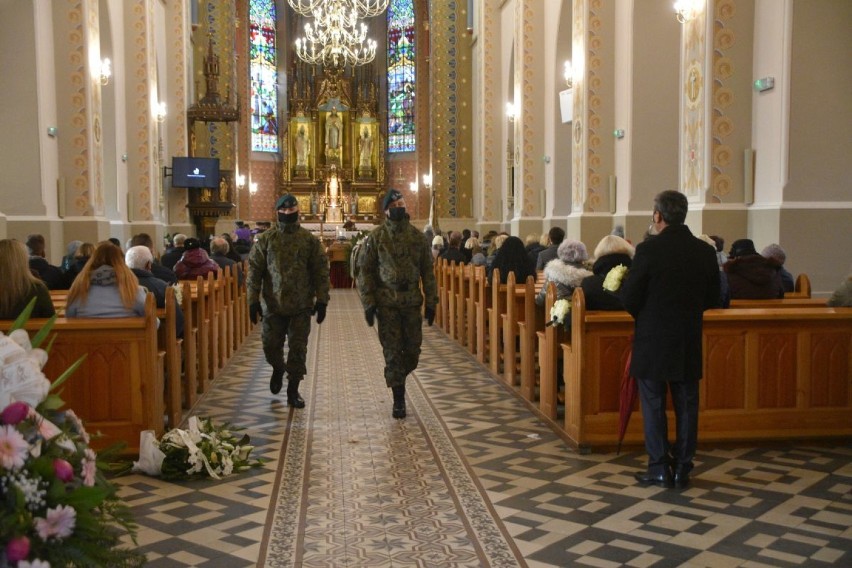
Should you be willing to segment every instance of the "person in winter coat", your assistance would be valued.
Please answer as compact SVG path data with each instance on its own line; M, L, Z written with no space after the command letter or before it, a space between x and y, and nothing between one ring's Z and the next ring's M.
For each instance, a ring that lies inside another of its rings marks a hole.
M749 239L739 239L732 244L729 254L729 259L723 267L728 279L731 299L772 299L783 298L784 292L782 281L778 269L779 265L775 260L764 257L757 253L753 241Z
M166 289L169 284L155 275L152 270L154 259L152 252L146 245L136 245L128 248L125 254L125 262L137 278L139 284L153 294L158 308L165 308ZM181 306L175 302L175 326L177 338L183 337L184 325L184 317Z
M147 290L140 285L137 278L126 264L121 250L109 241L103 241L98 244L91 257L72 284L67 297L66 318L79 317L106 318L144 316Z
M784 266L786 259L786 252L779 244L773 243L764 248L761 252L761 256L775 260L778 265L778 270L781 280L784 292L794 292L795 288L795 281L793 276Z
M840 286L833 293L827 302L827 305L831 307L852 307L852 271Z
M699 381L702 376L702 345L703 311L718 306L720 297L718 265L714 249L695 237L684 223L688 208L687 196L677 191L665 191L655 196L652 229L657 235L637 245L631 268L621 286L624 308L636 319L630 370L638 385L643 417L645 445L648 456L647 470L635 473L634 478L642 485L685 488L689 483L698 438ZM667 390L671 391L676 427L675 444L668 442L666 404Z
M583 242L572 240L563 240L557 249L557 257L549 262L544 266L545 283L535 300L537 305L544 305L548 286L550 282L555 282L557 291L557 299L570 299L575 288L581 286L583 280L594 274L584 267L584 263L588 258L587 250Z
M500 277L500 283L506 284L509 272L514 272L517 283L524 283L529 275L535 275L524 247L523 241L519 238L515 236L508 236L502 241L498 235L495 239L497 248L492 261L487 267L489 282L493 284L493 272L495 268L499 269Z
M599 242L594 251L594 263L592 269L592 275L585 278L582 282L582 289L584 293L586 310L624 310L622 300L618 294L603 289L604 280L611 269L619 265L630 268L635 251L634 247L622 237L610 234L606 236Z
M315 314L318 325L324 321L330 296L329 264L322 242L299 224L299 201L290 193L278 198L276 206L278 224L259 235L249 255L249 265L246 287L251 321L256 324L262 318L262 339L264 354L273 371L270 380L270 391L275 395L282 389L285 372L287 376L287 405L296 408L305 408L305 402L297 390L307 372L306 363L307 347L311 324L311 316ZM285 340L289 346L286 364L283 354Z
M194 280L199 276L206 277L209 272L217 273L220 269L219 265L209 257L208 253L202 248L199 240L195 238L191 237L184 240L184 252L179 261L175 264L174 271L179 280Z
M462 237L461 233L455 231L450 234L448 246L445 250L443 250L439 257L445 259L449 262L454 262L458 265L465 264L469 261L466 256L460 250Z

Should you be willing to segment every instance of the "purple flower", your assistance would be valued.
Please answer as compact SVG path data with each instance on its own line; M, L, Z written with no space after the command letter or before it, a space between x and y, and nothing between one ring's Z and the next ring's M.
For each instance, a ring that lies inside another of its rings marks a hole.
M24 402L17 401L8 405L0 414L0 422L9 425L16 425L25 419L29 412L29 405Z
M30 540L25 536L21 536L10 539L6 547L5 551L8 561L14 563L25 559L29 555L30 549Z
M60 458L53 459L54 472L57 478L64 482L70 482L73 478L73 474L74 474L72 465L67 461Z

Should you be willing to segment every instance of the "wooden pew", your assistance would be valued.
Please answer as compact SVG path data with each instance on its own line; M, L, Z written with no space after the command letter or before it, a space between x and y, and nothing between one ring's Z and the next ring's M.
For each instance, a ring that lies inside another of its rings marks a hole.
M468 295L468 289L470 282L470 265L464 263L456 266L455 273L456 286L455 297L455 338L460 345L465 346L466 342L466 331L467 323L466 319Z
M542 413L550 419L557 419L558 391L557 367L559 355L559 345L566 340L564 326L547 326L537 333L539 347L538 351L540 372L539 381L539 406ZM557 290L555 282L549 282L547 286L543 316L545 323L549 318L550 311L557 299Z
M147 295L144 317L112 318L57 318L52 331L55 338L44 372L49 379L54 380L83 355L87 355L79 369L70 377L61 390L61 395L68 407L84 420L87 429L91 434L102 432L103 438L93 438L92 444L95 449L101 449L119 441L127 442L127 454L138 453L140 432L149 429L155 430L158 436L164 432L164 354L157 350L157 323L155 301L152 294ZM24 327L32 336L46 323L47 319L31 319ZM6 320L0 322L0 330L7 332L13 322Z
M181 290L181 305L184 316L183 361L183 379L182 388L184 395L183 400L184 408L192 408L195 403L198 390L198 342L199 333L197 315L191 283L187 281L180 282Z
M757 441L852 436L852 308L786 307L782 308L739 308L706 311L704 317L704 376L700 388L699 441L721 441ZM582 290L575 290L573 298L571 343L563 345L566 398L564 430L568 439L579 447L616 445L619 414L619 387L633 331L633 319L627 312L586 312ZM638 404L625 436L625 443L635 444L643 441L641 410ZM669 412L670 432L673 432L673 414Z
M488 323L488 316L490 312L492 297L490 285L487 276L485 266L477 266L474 271L475 301L475 316L474 320L475 324L476 357L478 362L482 364L486 364L488 360L489 349L488 340L489 336Z
M159 350L165 350L165 412L169 428L175 428L181 422L182 412L181 365L182 356L181 352L183 339L177 339L176 320L176 306L175 289L167 285L165 296L165 308L158 315L160 322L159 328L157 333Z
M502 317L505 312L505 297L506 285L501 283L500 269L496 268L492 270L491 279L491 304L488 310L488 332L489 352L488 359L491 372L495 375L499 375L501 371L500 365L502 357Z
M447 300L446 311L447 317L445 321L444 330L452 340L457 340L457 325L458 281L456 275L458 266L455 261L449 262L445 262L443 266L444 274L444 285L447 286Z
M809 279L806 273L801 273L796 278L793 292L789 292L785 293L784 298L811 298L811 287Z
M544 308L539 308L535 303L535 297L538 289L536 280L531 275L527 280L524 287L523 316L518 323L518 333L520 337L520 388L521 396L532 403L536 400L536 364L538 360L537 351L537 334L545 330L544 326L546 321Z

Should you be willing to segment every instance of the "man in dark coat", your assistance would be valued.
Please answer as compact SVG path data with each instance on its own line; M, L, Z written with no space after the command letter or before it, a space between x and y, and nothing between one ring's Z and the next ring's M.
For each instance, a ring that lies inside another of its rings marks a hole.
M387 220L366 237L359 251L357 285L368 325L373 326L378 319L378 333L385 360L384 374L387 385L393 392L392 417L398 419L406 418L405 393L406 376L417 368L422 345L422 323L421 306L425 305L424 312L428 325L433 325L438 298L430 248L422 233L410 224L406 215L404 198L399 191L390 188L383 200L383 209Z
M687 197L676 191L664 191L655 197L653 216L653 232L657 235L637 245L633 262L622 288L624 307L636 319L630 372L637 379L642 407L646 450L648 454L648 471L635 473L636 480L644 485L683 488L687 486L697 444L699 383L702 373L702 327L704 310L718 306L720 296L719 271L714 248L694 236L684 223L688 207ZM667 388L671 390L676 420L676 442L670 447L667 434L666 398Z
M155 276L151 269L154 263L154 259L150 249L144 245L134 245L129 248L125 254L125 262L137 278L140 285L151 291L154 296L157 308L165 308L166 287L170 284ZM183 337L184 325L184 317L181 306L175 303L175 324L177 337Z
M26 244L29 254L29 268L37 277L43 281L49 290L58 290L70 288L70 283L60 268L52 265L45 259L45 240L42 234L32 234L27 237Z
M561 244L565 237L565 231L559 227L552 227L548 233L550 245L538 254L535 266L535 271L541 271L552 260L556 259L559 245Z

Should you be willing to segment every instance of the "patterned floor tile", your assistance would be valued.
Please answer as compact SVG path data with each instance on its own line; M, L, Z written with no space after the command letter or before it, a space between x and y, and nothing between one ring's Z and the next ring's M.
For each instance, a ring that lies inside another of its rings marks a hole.
M636 486L631 475L645 466L642 451L579 455L529 410L527 404L437 328L425 328L421 366L408 380L408 418L400 422L390 417L391 398L383 380L382 357L375 330L367 327L355 292L335 289L326 323L313 329L309 345L309 379L301 385L308 407L296 412L268 391L269 368L263 359L258 330L251 334L192 412L244 427L266 466L222 480L172 483L136 474L117 478L122 497L131 505L140 526L139 545L148 555L148 566L400 567L563 566L852 566L852 446L841 444L700 448L691 488L680 492Z

